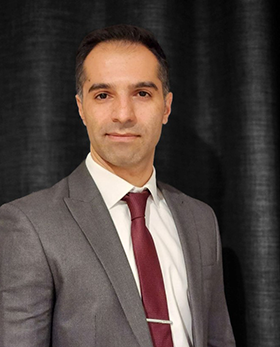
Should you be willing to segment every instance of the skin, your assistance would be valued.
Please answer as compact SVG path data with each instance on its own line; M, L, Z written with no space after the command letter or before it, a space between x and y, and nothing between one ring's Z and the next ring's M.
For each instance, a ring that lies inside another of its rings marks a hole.
M122 42L104 42L97 45L89 54L84 63L84 71L86 78L83 88L83 96L75 95L80 115L87 129L90 141L90 149L92 158L103 167L136 186L143 186L149 179L152 174L155 148L160 138L163 124L166 124L171 111L172 92L164 96L161 82L158 75L159 67L156 57L144 45Z

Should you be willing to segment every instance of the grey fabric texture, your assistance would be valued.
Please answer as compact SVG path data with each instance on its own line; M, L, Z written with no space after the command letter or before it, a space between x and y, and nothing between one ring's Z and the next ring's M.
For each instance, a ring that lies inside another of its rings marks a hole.
M84 163L68 177L51 188L4 205L0 209L0 291L0 345L4 347L51 346L55 347L100 346L131 346L152 347L149 331L140 297L130 267L108 211ZM213 346L220 347L235 347L224 296L219 235L214 214L208 206L183 194L167 185L161 184L160 188L170 207L179 232L185 257L190 293L190 298L193 322L194 346L199 347Z

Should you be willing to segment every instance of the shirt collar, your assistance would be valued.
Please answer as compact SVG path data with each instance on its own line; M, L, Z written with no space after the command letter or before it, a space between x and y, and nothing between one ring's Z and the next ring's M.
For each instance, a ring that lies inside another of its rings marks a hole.
M110 209L124 197L129 191L136 192L142 192L145 188L149 190L154 201L157 206L159 203L159 199L158 192L156 184L156 171L154 167L152 175L148 182L142 187L136 187L131 184L125 180L104 168L94 161L90 153L89 153L86 159L86 166L90 174L94 180L101 194L108 209Z

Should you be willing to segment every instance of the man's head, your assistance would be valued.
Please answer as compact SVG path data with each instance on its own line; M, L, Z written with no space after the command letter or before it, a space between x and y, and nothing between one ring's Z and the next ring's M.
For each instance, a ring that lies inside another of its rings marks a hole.
M90 141L91 154L94 160L102 166L135 185L143 185L149 178L152 172L155 148L161 135L162 125L167 123L169 115L171 111L172 93L165 91L159 66L159 59L151 50L138 41L110 39L96 43L92 48L87 50L81 64L82 69L80 73L80 92L76 96L77 103L80 115L87 129Z
M159 64L158 68L159 77L162 83L164 95L167 95L170 89L168 65L165 54L161 47L151 32L141 28L130 25L121 24L93 31L84 38L79 47L76 58L76 90L78 95L82 98L82 91L84 82L86 78L84 71L84 62L86 58L95 46L102 42L119 41L128 42L136 44L140 44L146 47L154 54L157 59Z

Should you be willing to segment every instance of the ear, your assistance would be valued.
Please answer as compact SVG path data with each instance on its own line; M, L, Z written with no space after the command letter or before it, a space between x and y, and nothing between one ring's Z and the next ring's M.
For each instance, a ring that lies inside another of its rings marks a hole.
M76 101L78 108L79 114L85 126L86 126L86 121L84 115L83 109L83 105L81 97L77 94L76 93L75 99L76 97Z
M173 94L170 92L166 95L165 100L165 108L163 118L163 124L166 124L168 121L169 116L171 112L171 107L173 98Z

